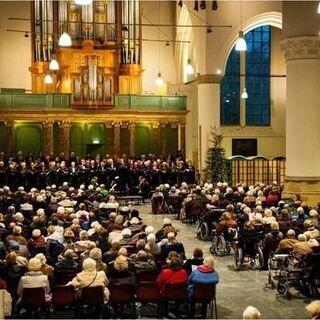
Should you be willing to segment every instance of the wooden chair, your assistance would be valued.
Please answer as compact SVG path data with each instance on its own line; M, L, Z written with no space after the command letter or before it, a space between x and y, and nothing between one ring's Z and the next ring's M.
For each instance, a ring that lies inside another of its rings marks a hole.
M210 318L214 317L213 316L213 308L214 306L215 314L215 319L218 319L217 309L216 298L216 284L200 284L200 283L195 285L193 293L191 299L191 303L200 303L204 304L209 305L211 310L211 314Z

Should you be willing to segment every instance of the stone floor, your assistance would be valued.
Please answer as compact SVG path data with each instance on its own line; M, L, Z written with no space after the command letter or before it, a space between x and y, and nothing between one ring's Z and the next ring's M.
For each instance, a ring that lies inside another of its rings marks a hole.
M311 300L307 300L302 297L295 296L290 300L278 295L276 290L266 287L267 279L267 271L248 270L236 271L233 268L233 256L219 257L215 256L215 267L220 276L220 281L217 292L218 317L222 319L233 319L241 318L243 310L249 305L253 305L259 309L264 319L309 319L305 310L305 306ZM196 237L196 225L187 225L179 221L172 219L173 225L179 229L178 239L183 242L187 253L187 257L191 257L194 248L199 247L203 249L205 255L211 254L209 253L210 242L199 241ZM151 214L150 204L136 207L140 212L140 214L146 224L152 225L157 229L161 227L163 215L156 216Z

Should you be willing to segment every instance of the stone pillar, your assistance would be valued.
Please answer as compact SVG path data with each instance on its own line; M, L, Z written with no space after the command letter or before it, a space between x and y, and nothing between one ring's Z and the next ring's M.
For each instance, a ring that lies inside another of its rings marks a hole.
M121 123L119 122L115 122L113 126L114 126L114 153L119 156L120 156L120 143L121 127Z
M45 155L50 155L48 154L53 153L53 122L51 121L47 121L43 123L43 127L44 143L44 151Z
M151 135L151 152L156 155L159 155L160 151L160 135L159 124L160 123L156 122L152 124Z
M130 137L129 150L129 155L130 157L134 157L135 156L136 134L136 124L134 123L130 123L129 126Z
M160 153L164 156L166 157L167 156L167 152L166 135L166 128L167 124L165 123L161 123L160 126L160 146L159 144L160 149Z
M13 132L14 122L10 120L5 122L6 128L6 153L8 154L13 151Z
M70 138L69 134L70 130L70 123L67 121L61 121L59 124L59 151L60 153L63 152L65 157L65 158L69 158L70 152Z
M318 2L293 2L283 3L283 18L284 24L283 33L284 39L281 44L285 54L287 70L286 113L286 170L284 192L283 196L295 198L295 194L300 194L303 200L310 205L315 205L319 201L320 191L320 148L319 129L320 110L319 106L320 96L320 92L318 85L320 82L320 39L318 35L319 17L316 11ZM296 17L303 19L304 23L297 23Z
M185 146L185 124L179 124L178 127L178 148L182 153L185 157L186 156L185 151L186 151Z
M207 150L210 145L209 139L211 139L210 134L212 127L220 127L220 87L221 75L213 75L202 75L197 78L197 92L198 116L197 114L198 122L198 139L199 161L199 168L202 174L204 169L205 171L206 165L206 158Z

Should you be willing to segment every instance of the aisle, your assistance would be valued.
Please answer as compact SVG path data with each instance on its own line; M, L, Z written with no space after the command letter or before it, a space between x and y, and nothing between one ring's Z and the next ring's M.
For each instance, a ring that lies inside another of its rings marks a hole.
M252 305L258 308L262 315L263 319L304 319L309 318L304 308L308 302L300 298L295 298L290 301L285 298L277 297L276 291L265 287L267 280L267 271L242 271L238 272L233 269L233 256L219 257L215 257L215 268L218 272L220 276L220 281L217 292L218 314L219 318L227 319L236 318L241 318L242 312L248 305ZM195 247L201 247L205 255L211 254L209 253L210 242L199 241L196 237L196 232L197 226L193 225L187 225L172 218L173 225L180 230L179 231L177 238L184 243L187 257L191 257ZM162 226L162 215L156 216L151 214L150 204L136 207L140 212L141 216L147 225L152 225L157 230Z

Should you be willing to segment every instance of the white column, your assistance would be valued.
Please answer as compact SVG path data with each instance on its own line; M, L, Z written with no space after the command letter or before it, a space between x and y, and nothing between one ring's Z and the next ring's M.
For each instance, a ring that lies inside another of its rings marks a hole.
M205 162L206 158L207 150L210 145L209 141L211 138L210 134L211 130L211 127L220 127L220 83L221 77L217 75L203 75L198 80L198 120L199 132L199 167L200 171L205 170L206 166Z

